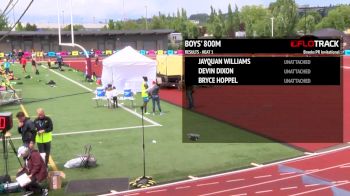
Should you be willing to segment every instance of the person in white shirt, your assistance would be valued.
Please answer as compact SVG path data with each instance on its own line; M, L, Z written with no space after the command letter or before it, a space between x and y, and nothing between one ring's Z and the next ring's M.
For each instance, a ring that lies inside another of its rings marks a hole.
M118 97L117 99L118 93L115 87L112 87L111 85L109 86L108 87L106 91L106 95L108 102L108 108L118 108Z
M112 96L112 104L113 108L118 108L118 96L117 98L118 94L118 91L117 93L116 87L113 87L111 92Z

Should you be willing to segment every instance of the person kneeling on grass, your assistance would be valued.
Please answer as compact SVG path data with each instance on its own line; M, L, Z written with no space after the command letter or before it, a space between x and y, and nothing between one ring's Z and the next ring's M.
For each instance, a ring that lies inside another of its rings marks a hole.
M18 157L22 157L23 158L25 162L24 167L19 169L17 175L18 176L19 176L25 173L27 174L31 181L31 182L24 187L23 187L26 192L25 195L40 194L44 196L48 196L48 189L44 189L41 185L42 182L44 182L48 175L47 167L46 166L39 152L33 148L31 149L27 147L23 146L21 146L18 150ZM29 146L33 146L33 141L31 141L32 145Z
M13 71L10 71L8 75L8 79L11 80L18 80L21 78L16 78L14 75Z

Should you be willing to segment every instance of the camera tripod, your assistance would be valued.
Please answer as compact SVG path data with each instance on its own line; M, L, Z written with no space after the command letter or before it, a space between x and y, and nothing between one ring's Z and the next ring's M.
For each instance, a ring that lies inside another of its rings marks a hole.
M17 151L15 147L11 138L11 134L9 132L3 131L4 132L0 132L1 139L2 143L3 151L3 158L5 165L5 175L4 175L2 180L0 181L7 183L11 182L11 178L8 172L8 158L9 150L8 148L9 146L15 155L21 167L22 167L22 164L18 156L17 155Z

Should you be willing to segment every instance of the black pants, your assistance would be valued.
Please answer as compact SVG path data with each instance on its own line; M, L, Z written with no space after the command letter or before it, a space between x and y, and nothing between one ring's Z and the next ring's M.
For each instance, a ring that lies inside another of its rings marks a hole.
M118 108L118 97L113 97L112 101L113 99L113 108Z
M156 103L159 111L160 112L162 112L160 104L160 99L158 95L154 96L152 96L152 105L153 113L155 113L155 109L156 105Z
M192 90L186 90L186 94L188 102L188 108L191 109L194 107L193 92Z
M31 182L24 187L22 188L26 191L31 191L35 193L36 194L41 194L43 190L43 187L40 185L39 181L38 183L35 177L32 177L31 180ZM20 171L22 172L17 173L16 177L18 177L26 172L24 171Z
M48 165L49 159L51 148L51 142L46 142L48 143L37 143L38 145L38 149L40 153L46 153L45 160L46 165Z
M34 180L32 180L28 185L23 188L27 191L32 191L36 194L41 194L43 190L42 186L36 181Z

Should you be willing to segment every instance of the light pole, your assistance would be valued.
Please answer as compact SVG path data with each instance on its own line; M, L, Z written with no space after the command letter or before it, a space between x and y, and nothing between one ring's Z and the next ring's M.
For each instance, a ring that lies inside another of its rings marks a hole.
M125 21L126 20L125 15L125 1L123 0L122 4L124 5L122 5L123 9L123 14L122 12L123 16L123 20L121 21Z
M145 141L144 122L144 108L145 107L141 106L141 114L142 132L142 144L143 162L143 176L142 176L131 182L130 181L130 186L134 188L146 188L155 185L156 183L151 176L146 176L146 162L145 145Z
M145 22L146 26L146 30L148 30L148 8L146 3L145 8L146 12L146 16L145 20L147 20Z
M271 17L271 36L273 39L274 35L274 17Z
M62 23L64 29L65 25L64 27L65 22L64 19L65 21L64 14L64 10L62 10Z

